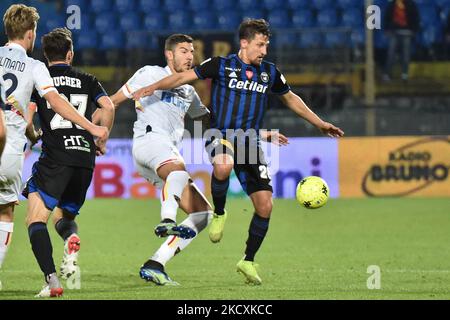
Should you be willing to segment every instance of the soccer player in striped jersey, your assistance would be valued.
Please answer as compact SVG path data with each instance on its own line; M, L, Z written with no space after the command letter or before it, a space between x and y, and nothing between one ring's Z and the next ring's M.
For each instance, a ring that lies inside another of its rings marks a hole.
M215 209L209 232L210 240L215 243L221 240L227 215L225 208L226 193L228 189L230 172L233 168L243 188L252 200L255 210L249 229L244 258L237 263L237 270L245 276L247 281L254 284L261 284L262 281L255 268L254 258L266 235L272 210L272 190L270 175L259 144L261 136L260 131L266 108L269 91L278 95L281 101L298 115L308 121L329 137L340 137L344 135L342 130L318 117L302 100L299 96L293 93L284 77L274 64L264 60L268 49L270 35L269 24L264 19L249 19L242 22L239 28L240 52L226 57L215 57L207 60L192 70L173 75L135 92L133 96L137 101L145 96L152 95L155 90L164 90L182 85L198 79L212 78L211 101L211 127L220 130L221 137L214 136L206 142L206 147L214 168L211 185ZM253 152L256 156L256 161L250 161L249 154Z

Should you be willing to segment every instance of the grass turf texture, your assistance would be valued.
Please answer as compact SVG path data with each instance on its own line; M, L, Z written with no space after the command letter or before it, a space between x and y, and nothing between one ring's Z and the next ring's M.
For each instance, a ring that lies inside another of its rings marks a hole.
M170 276L182 285L178 287L158 287L139 278L138 269L164 240L154 237L153 228L159 221L159 201L137 200L97 200L87 201L78 220L82 242L79 261L81 268L81 290L66 290L63 299L450 299L450 260L448 248L450 237L450 199L396 199L330 200L325 207L315 210L307 210L292 200L276 200L268 234L255 260L261 265L260 274L263 280L262 286L247 286L235 269L236 263L243 255L249 222L253 213L250 200L229 199L227 205L229 216L222 241L218 244L210 243L207 232L202 232L190 246L167 264L166 269ZM32 253L24 223L26 203L22 202L16 211L15 230L9 252L0 274L4 289L0 293L0 300L13 299L32 299L42 286L43 277ZM369 276L367 269L371 264L381 267L381 290L369 290L366 283ZM63 243L51 225L50 232L53 241L55 263L58 271L63 251ZM180 213L179 221L185 215Z

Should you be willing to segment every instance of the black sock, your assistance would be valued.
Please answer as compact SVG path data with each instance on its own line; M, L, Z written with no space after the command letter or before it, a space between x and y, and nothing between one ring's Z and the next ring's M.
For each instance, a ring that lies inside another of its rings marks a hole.
M214 212L219 215L223 215L225 206L227 193L229 185L229 177L224 180L219 180L215 177L213 172L211 182L211 190L213 199L214 207L215 207Z
M256 212L251 221L248 233L249 235L246 244L245 256L244 260L250 261L254 261L254 257L261 245L268 230L270 218L264 218L260 217Z
M74 220L63 217L63 218L58 221L55 226L55 228L57 232L61 237L64 241L71 235L74 233L78 233L78 228L77 224Z
M156 261L149 259L148 261L144 263L143 267L146 268L156 269L157 270L165 272L164 271L164 266L160 263Z
M33 252L40 267L45 276L49 275L56 272L56 271L52 255L52 246L46 224L41 222L37 222L31 224L28 228L29 236L32 247Z

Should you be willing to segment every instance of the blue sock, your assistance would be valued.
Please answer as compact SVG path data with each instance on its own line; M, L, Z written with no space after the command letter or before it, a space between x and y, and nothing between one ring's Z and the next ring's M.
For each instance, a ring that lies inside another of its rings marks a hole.
M53 250L49 234L47 229L47 225L41 222L37 222L31 224L28 228L29 236L32 247L33 252L40 267L42 271L46 277L51 274L56 272L56 271L52 255L52 250Z
M211 190L213 199L214 207L215 207L214 212L219 215L223 215L225 211L224 211L226 200L227 193L229 185L229 177L224 180L219 180L215 177L213 172L211 182Z
M244 260L249 261L254 261L254 257L256 253L259 249L263 241L268 230L270 218L265 218L261 217L255 212L250 224L249 231L248 230L249 235L246 244L245 256Z

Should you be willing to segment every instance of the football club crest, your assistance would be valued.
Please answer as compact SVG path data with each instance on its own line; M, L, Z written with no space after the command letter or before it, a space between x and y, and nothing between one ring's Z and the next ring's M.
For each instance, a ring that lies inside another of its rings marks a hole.
M266 72L262 72L260 76L261 80L265 83L268 83L269 81L269 76Z
M249 80L253 78L253 71L251 70L246 70L246 72L245 72L247 77Z

